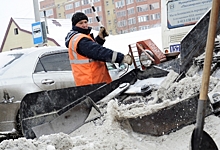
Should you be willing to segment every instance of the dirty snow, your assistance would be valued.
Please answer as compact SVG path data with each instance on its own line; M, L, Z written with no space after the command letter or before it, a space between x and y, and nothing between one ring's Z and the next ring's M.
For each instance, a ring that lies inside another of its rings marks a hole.
M137 81L132 87L143 84L148 84L153 87L152 93L148 96L142 99L153 97L147 104L143 99L143 101L130 104L125 104L121 105L116 101L118 99L110 100L106 108L102 110L104 116L92 122L87 123L75 131L68 135L63 133L42 136L37 139L29 139L21 138L13 140L5 140L0 145L0 150L74 150L149 150L188 150L192 132L195 126L193 124L171 133L167 135L159 136L158 137L154 136L146 135L133 132L126 119L127 118L144 115L157 111L157 110L177 102L183 98L198 93L201 81L201 77L197 75L191 77L187 77L175 83L170 82L175 75L175 73L171 71L166 78L155 78ZM220 146L220 119L216 116L212 115L205 118L205 123L204 130L209 133L216 143L219 148ZM211 77L209 90L219 90L218 79ZM159 98L164 100L158 103ZM165 96L161 96L162 92Z

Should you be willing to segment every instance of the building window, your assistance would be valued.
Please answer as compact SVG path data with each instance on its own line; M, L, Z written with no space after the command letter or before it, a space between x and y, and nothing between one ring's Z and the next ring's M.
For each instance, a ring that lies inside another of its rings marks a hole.
M135 13L134 8L131 8L127 9L127 14L130 15Z
M89 0L82 0L82 5L84 5L89 4Z
M136 24L136 19L134 18L129 18L128 21L128 25Z
M47 10L46 11L46 15L47 17L52 16L53 16L53 10L51 9Z
M107 14L110 15L110 11L108 9Z
M151 20L155 20L160 19L160 14L158 13L156 14L152 14L151 16Z
M93 18L89 17L88 19L88 23L92 23L93 22Z
M80 5L80 1L76 2L75 3L75 8L79 7Z
M145 15L147 16L139 16L138 18L138 22L145 22L149 21L149 15Z
M147 5L143 5L137 6L137 12L143 12L148 10L148 5L146 4Z
M133 0L126 0L126 4L128 5L133 3Z
M150 4L150 10L158 9L159 7L159 3L152 3L154 4Z
M14 30L14 34L17 35L18 35L18 28L15 28Z
M126 11L124 10L122 11L117 12L116 16L119 17L127 16L126 15Z
M122 27L127 26L127 21L126 20L121 20L123 21L119 21L117 24L118 27Z
M144 26L139 26L139 30L145 30L150 28L150 26L148 25Z
M111 20L108 20L108 24L111 25Z
M130 28L130 32L138 31L137 30L137 28L135 26L134 28Z
M97 6L99 7L95 7L95 10L98 12L102 11L101 6Z
M120 0L122 1L115 2L115 7L118 8L123 8L121 7L125 6L125 1L124 0Z
M67 4L69 5L65 5L65 10L69 10L73 9L73 4Z
M121 30L120 32L121 34L128 33L128 30Z
M109 4L107 0L106 3L107 7Z
M92 12L91 8L86 9L82 10L83 13L87 14L91 14Z
M136 0L136 2L141 2L146 0Z

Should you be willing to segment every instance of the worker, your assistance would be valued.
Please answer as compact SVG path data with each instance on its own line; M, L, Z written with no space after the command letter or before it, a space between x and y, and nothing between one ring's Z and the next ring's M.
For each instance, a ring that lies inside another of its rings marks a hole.
M104 27L101 27L99 32L96 38L94 38L93 34L90 34L92 28L88 26L88 17L84 13L80 12L76 12L72 17L72 29L67 35L65 39L65 43L68 50L71 67L76 86L80 86L84 85L102 83L109 83L112 81L110 76L105 62L117 63L121 64L122 63L126 63L131 66L132 60L130 55L125 55L119 52L117 52L102 46L105 41L105 37L108 33Z

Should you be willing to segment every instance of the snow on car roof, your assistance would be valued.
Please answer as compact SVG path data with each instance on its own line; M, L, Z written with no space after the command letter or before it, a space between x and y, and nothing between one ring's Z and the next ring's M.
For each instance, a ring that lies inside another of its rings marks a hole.
M18 61L17 61L19 57L27 56L27 55L31 54L30 58L26 59L20 59L19 58L19 62L22 61L24 63L33 59L34 58L40 57L46 54L56 53L59 52L63 52L63 51L67 52L67 48L58 46L46 46L42 47L35 47L23 49L16 50L10 51L8 51L0 53L0 60L5 60L0 62L0 75L1 75L6 72L7 69L8 71L8 67L12 65L17 65L17 63L13 63L14 61L18 62ZM26 64L22 65L25 66Z
M34 47L22 49L10 51L7 51L0 53L0 55L17 54L15 53L24 53L26 54L38 51L39 52L45 51L45 50L49 51L49 50L53 51L51 50L67 49L68 48L57 46L46 46L42 47Z

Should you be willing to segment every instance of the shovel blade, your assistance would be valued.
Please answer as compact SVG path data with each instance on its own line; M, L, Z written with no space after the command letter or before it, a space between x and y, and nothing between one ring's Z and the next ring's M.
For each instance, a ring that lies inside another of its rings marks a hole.
M68 134L69 134L77 129L87 122L86 121L86 120L89 115L92 108L92 107L96 107L94 103L91 98L87 97L88 98L75 106L71 108L67 111L54 119L52 121L33 127L32 128L32 129L34 132L37 138L38 138L43 135L55 134L56 133L62 132Z
M199 135L198 137L195 130L197 129L194 129L192 134L191 143L190 143L191 145L190 150L218 150L218 148L215 142L214 141L207 132L203 131L202 133L201 140Z

